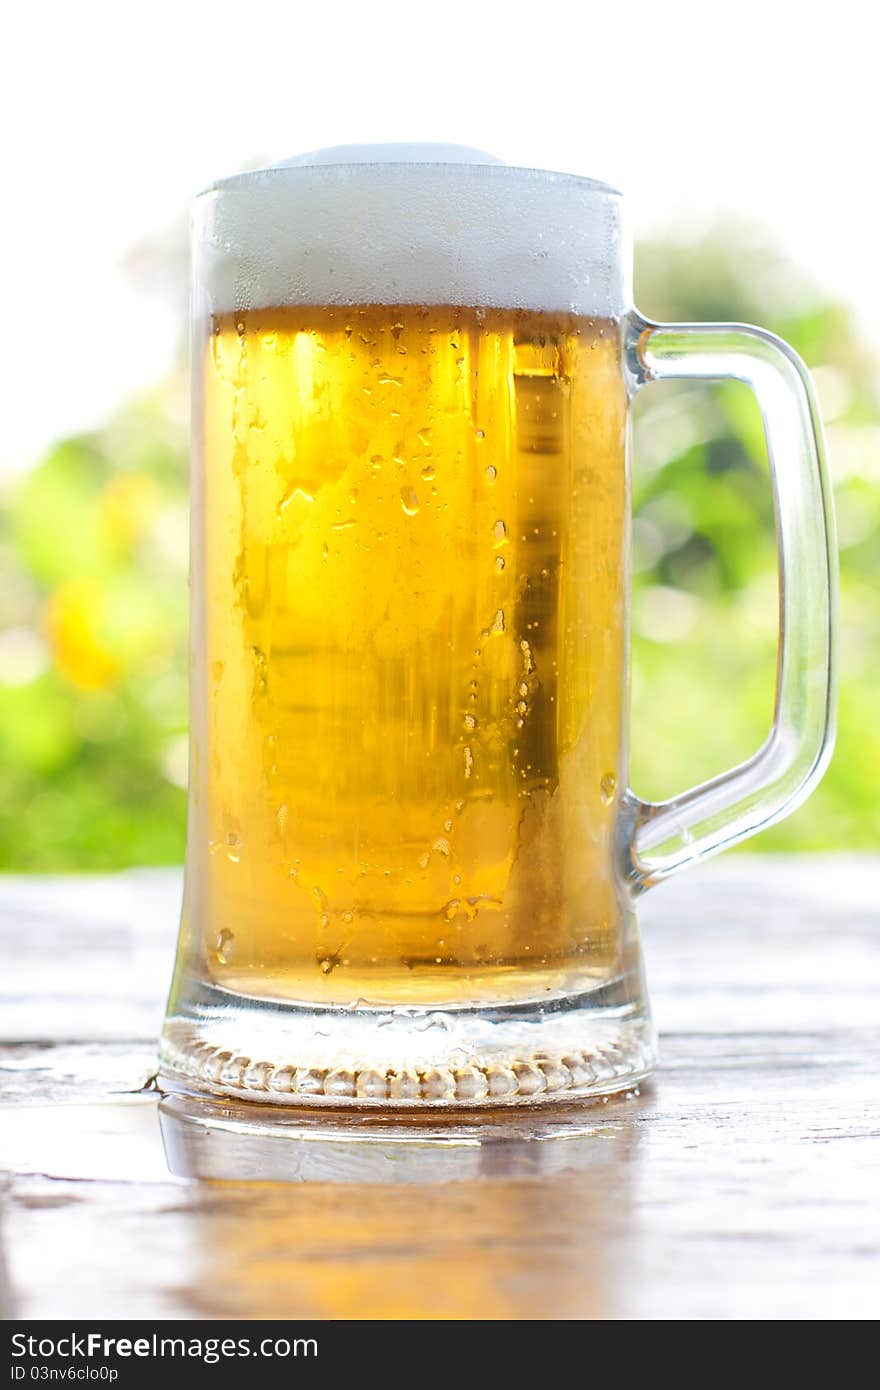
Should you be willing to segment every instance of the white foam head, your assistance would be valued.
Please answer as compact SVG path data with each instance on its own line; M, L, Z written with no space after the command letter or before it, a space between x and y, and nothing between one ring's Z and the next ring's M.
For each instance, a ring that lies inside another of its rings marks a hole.
M301 156L267 169L241 174L215 184L196 200L194 224L196 313L220 313L259 307L320 304L444 304L570 312L617 318L629 304L629 255L621 227L621 196L607 185L569 175L507 166L484 153L455 146L342 146Z

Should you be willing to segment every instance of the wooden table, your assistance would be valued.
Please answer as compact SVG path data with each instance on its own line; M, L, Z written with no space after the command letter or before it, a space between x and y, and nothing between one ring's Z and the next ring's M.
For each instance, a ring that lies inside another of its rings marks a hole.
M867 1318L880 1314L879 932L880 857L772 858L732 856L649 895L642 905L651 988L664 1056L656 1081L637 1098L575 1109L551 1123L548 1113L460 1136L364 1138L361 1131L309 1125L270 1145L246 1133L194 1134L178 1117L165 1117L165 1136L178 1157L226 1177L259 1171L287 1181L195 1181L168 1171L154 1092L139 1090L151 1073L175 936L180 874L144 871L100 878L0 880L2 1003L0 1157L6 1312L14 1317L631 1318Z

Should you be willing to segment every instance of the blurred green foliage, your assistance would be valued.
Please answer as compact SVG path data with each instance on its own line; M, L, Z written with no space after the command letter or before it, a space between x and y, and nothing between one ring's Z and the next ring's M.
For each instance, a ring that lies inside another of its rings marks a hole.
M63 442L34 469L8 487L0 519L0 867L24 871L88 869L179 861L184 849L186 753L186 392L183 369L151 394L125 405L100 433ZM659 800L750 755L764 738L771 718L777 612L773 517L760 417L745 387L657 384L642 391L635 408L632 783L641 795ZM876 594L880 549L880 390L877 369L848 312L804 278L751 227L726 227L686 244L679 239L645 244L637 257L637 302L649 317L670 320L735 320L760 323L787 338L815 371L826 422L840 528L842 572L842 685L838 752L818 792L797 814L756 841L755 848L856 848L880 842L880 734L873 716L880 675L880 614Z

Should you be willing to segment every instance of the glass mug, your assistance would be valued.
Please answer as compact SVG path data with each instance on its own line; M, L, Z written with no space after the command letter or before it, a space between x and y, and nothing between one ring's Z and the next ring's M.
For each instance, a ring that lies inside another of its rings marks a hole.
M634 905L643 890L790 813L819 779L833 741L834 530L818 412L807 372L788 346L756 327L650 324L633 309L620 194L593 180L502 165L469 151L394 147L332 151L225 180L198 197L194 221L191 760L186 882L179 951L161 1049L165 1086L268 1103L405 1108L526 1104L609 1093L644 1079L656 1059ZM735 378L750 385L762 410L775 495L780 569L780 642L774 727L750 761L663 804L647 804L627 789L629 498L627 447L629 399L646 380Z

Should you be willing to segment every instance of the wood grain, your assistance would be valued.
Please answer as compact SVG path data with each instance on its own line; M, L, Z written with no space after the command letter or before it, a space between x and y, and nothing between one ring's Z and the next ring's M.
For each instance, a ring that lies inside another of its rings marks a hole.
M880 1117L880 931L875 903L880 857L795 858L733 856L648 896L642 907L654 1011L661 1032L662 1064L653 1084L638 1097L445 1132L303 1119L272 1139L251 1132L231 1108L225 1132L178 1115L144 1087L151 1073L173 949L180 884L176 871L61 880L0 879L0 1155L3 1256L13 1317L724 1318L870 1318L880 1314ZM198 1182L183 1171L225 1178Z

